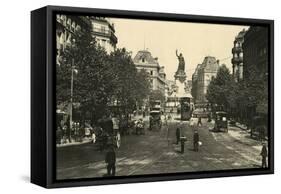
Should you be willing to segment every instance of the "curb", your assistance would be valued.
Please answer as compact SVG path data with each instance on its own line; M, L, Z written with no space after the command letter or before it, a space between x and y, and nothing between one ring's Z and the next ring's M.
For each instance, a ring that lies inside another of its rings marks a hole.
M84 142L78 142L66 144L56 144L56 148L61 148L75 146L81 145L88 144L92 143L92 140L88 140Z

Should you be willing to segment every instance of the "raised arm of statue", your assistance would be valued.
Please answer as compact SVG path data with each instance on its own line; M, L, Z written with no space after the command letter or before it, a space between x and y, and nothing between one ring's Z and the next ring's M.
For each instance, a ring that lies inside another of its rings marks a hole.
M178 50L176 48L176 56L179 57L178 54Z

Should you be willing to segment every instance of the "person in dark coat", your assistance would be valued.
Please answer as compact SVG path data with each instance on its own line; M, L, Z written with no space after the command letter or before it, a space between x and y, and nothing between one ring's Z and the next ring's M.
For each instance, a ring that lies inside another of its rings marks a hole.
M176 143L177 145L180 141L180 139L181 131L179 127L177 127L176 132Z
M198 152L199 144L199 134L197 130L195 130L193 135L193 139L194 151Z
M180 137L181 147L181 154L183 154L185 150L185 141L186 141L184 137L182 137L181 139Z
M116 159L116 154L113 146L110 146L106 154L105 158L105 162L107 165L107 176L115 176L116 166L115 167Z
M211 122L212 121L211 117L211 113L209 113L208 116L208 122Z
M262 149L260 154L262 157L262 168L266 168L267 166L267 161L266 163L268 153L267 150L266 145L264 142L262 145Z
M109 114L108 113L102 117L99 121L99 124L102 130L101 136L100 140L101 139L100 151L104 150L105 149L107 145L108 137L113 134L113 123L111 118Z
M106 132L110 134L114 133L113 132L113 122L110 116L106 118L103 122L103 127Z
M200 126L198 125L202 126L202 124L201 117L198 118L197 126Z

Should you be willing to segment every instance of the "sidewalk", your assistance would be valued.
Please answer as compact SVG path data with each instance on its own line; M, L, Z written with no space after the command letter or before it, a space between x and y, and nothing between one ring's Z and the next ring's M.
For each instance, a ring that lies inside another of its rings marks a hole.
M247 130L246 126L237 122L233 125L228 124L228 129L229 129L227 134L234 139L235 139L235 142L252 147L253 148L258 151L261 150L262 146L261 142L255 139L251 138L250 134L250 130ZM214 123L215 123L213 119L212 121L209 125L209 129L213 127Z
M85 144L92 143L92 139L90 138L85 138L80 142L79 142L72 140L72 142L64 143L60 144L56 144L57 149L58 148L72 146L80 145Z
M235 122L234 126L235 126L241 129L246 130L247 130L247 126L243 124L238 123L240 122Z

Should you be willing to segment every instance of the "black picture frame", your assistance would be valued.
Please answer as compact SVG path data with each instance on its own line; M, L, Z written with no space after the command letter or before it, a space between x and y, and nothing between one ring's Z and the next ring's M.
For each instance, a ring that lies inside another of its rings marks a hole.
M52 6L47 6L31 12L31 182L38 185L48 188L66 187L96 185L129 183L176 180L219 177L240 176L247 175L274 174L274 21L272 20L237 18L227 17L207 16L146 12L85 8ZM269 59L269 100L270 98L268 116L269 125L268 168L262 169L250 169L228 170L201 172L193 172L152 175L144 175L120 177L108 177L70 180L56 180L55 175L55 155L56 151L55 144L55 132L54 134L55 122L55 61L56 52L55 45L56 41L55 36L55 13L75 14L82 15L93 15L109 17L128 18L142 19L204 23L243 25L256 25L268 27L269 33Z

